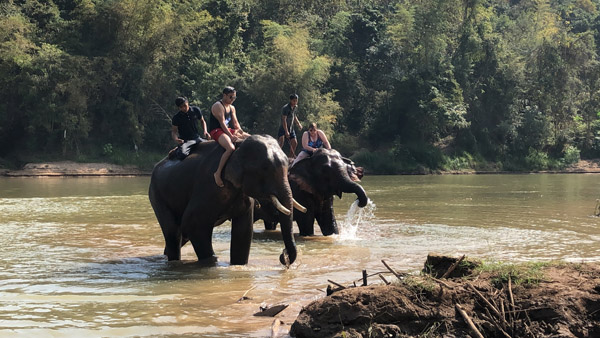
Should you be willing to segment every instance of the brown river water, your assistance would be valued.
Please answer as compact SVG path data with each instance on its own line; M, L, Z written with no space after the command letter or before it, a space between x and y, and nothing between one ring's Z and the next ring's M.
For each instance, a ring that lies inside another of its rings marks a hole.
M147 197L149 177L59 178L0 178L0 337L270 337L273 318L252 316L263 305L285 303L290 306L277 316L285 324L279 334L286 337L285 326L291 324L303 306L323 296L329 279L345 285L360 280L364 268L369 274L385 270L382 259L397 270L410 272L420 270L428 252L467 256L493 261L565 260L575 262L600 262L600 218L593 216L597 198L600 198L600 174L533 174L525 175L366 176L361 183L372 201L366 208L356 211L352 204L355 197L349 194L335 201L336 214L343 233L329 237L297 238L299 257L289 270L279 264L278 258L283 246L278 232L265 232L262 223L257 223L248 266L229 266L229 223L215 229L213 241L220 262L212 268L195 265L195 256L189 244L184 247L182 262L167 262L162 253L164 242ZM245 293L250 299L237 302ZM369 283L381 283L374 276Z

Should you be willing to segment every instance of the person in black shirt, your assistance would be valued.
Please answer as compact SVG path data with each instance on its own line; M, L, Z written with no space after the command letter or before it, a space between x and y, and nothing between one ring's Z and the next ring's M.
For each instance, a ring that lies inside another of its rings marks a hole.
M285 140L287 139L290 145L290 153L289 157L293 159L296 156L295 151L297 146L297 142L296 135L294 128L294 123L300 130L302 127L297 117L296 112L298 105L298 94L291 94L289 98L290 102L282 107L281 124L278 133L278 138L279 146L283 147Z
M195 106L190 106L187 99L184 97L178 97L175 102L179 109L179 111L172 119L172 126L171 135L173 139L179 146L179 152L182 154L181 159L188 155L189 155L191 146L197 143L205 141L209 137L207 130L206 123L199 107ZM202 122L203 134L204 138L201 138L198 131L198 121Z

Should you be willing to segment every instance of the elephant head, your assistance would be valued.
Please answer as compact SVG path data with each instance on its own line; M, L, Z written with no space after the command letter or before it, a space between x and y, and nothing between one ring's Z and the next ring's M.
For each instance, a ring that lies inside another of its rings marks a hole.
M290 170L290 183L296 200L309 209L306 214L296 213L295 218L302 235L312 235L314 219L318 222L324 235L339 233L333 210L333 196L336 195L341 198L343 193L353 193L357 195L359 207L363 207L368 203L368 198L363 188L357 182L362 175L362 168L356 168L353 162L344 158L335 150L319 149L310 157L296 163Z
M292 193L288 179L288 168L289 160L274 138L258 135L253 135L240 144L230 158L224 170L224 178L246 195L260 201L268 201L273 204L278 212L278 220L281 226L281 231L286 251L279 257L282 264L292 264L298 255L293 237L292 216L293 200Z

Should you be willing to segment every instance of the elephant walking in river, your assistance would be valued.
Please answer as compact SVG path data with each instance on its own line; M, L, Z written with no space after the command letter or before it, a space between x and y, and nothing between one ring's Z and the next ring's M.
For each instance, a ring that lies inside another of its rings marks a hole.
M253 232L252 228L254 204L255 199L278 206L277 219L281 225L281 231L285 248L280 257L281 264L291 264L296 260L297 252L292 232L292 194L288 180L288 160L275 139L269 136L253 135L239 144L231 156L223 172L224 187L218 187L213 177L224 149L213 141L200 143L184 161L165 158L154 167L149 188L149 198L163 233L165 241L164 253L169 260L181 260L181 248L189 239L199 260L215 259L212 243L213 228L229 219L231 223L230 264L242 265L248 262Z
M300 235L305 236L314 235L314 221L316 220L323 235L339 234L339 231L333 208L333 196L336 195L341 198L343 193L353 193L357 195L359 208L367 205L368 198L363 188L357 183L362 175L362 168L356 168L351 160L344 158L336 150L320 148L310 157L297 162L289 171L289 181L294 199L306 208L306 212L294 211L294 219L298 226ZM266 230L274 230L277 223L277 211L272 205L262 205L255 209L254 220L263 219Z

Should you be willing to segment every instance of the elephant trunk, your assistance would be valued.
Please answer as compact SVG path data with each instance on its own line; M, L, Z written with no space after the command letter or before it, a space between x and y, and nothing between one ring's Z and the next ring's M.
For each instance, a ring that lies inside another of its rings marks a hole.
M365 191L364 190L361 185L358 184L349 180L346 180L344 184L342 186L342 191L348 193L353 193L357 195L359 203L358 206L362 208L363 207L365 207L368 201L368 198Z
M293 263L297 256L297 250L293 235L293 213L287 214L280 212L279 215L280 219L279 219L282 236L285 247L284 253L280 257L280 262L287 266ZM283 206L285 208L289 210L293 209L292 195L290 187L286 184L277 197Z

